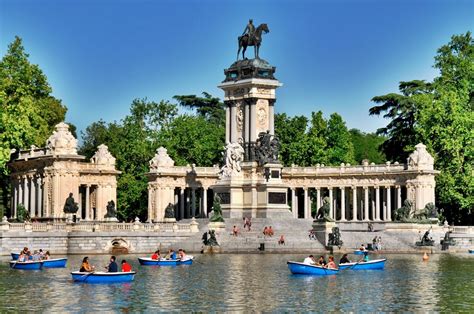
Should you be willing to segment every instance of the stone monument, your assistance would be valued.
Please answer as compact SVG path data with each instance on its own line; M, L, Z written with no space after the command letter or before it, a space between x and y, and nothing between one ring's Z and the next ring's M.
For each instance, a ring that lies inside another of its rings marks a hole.
M112 200L108 202L107 207L106 206L107 212L105 216L104 215L104 220L107 222L118 222L118 220L116 216L116 213L115 202Z

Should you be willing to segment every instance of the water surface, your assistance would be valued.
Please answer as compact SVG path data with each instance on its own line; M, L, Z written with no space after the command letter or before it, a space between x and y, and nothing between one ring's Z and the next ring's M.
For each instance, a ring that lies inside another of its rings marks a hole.
M188 266L166 267L140 266L135 255L119 256L118 261L125 257L138 272L133 283L117 284L90 284L72 283L69 271L78 269L82 256L69 256L67 269L46 269L39 271L10 270L6 256L0 260L0 312L13 311L84 312L103 311L124 312L189 311L311 311L315 312L338 311L451 311L474 312L474 255L433 255L428 262L421 262L421 255L385 255L388 259L385 270L361 271L346 270L335 276L291 276L286 264L286 260L301 260L306 256L301 254L278 255L274 254L250 254L246 255L225 254L221 255L197 255L195 264ZM108 255L90 256L91 262L99 268L107 264Z

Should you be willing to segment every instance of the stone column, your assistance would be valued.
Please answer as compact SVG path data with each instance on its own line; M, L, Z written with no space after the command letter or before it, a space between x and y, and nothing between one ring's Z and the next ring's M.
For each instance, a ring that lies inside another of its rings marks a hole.
M298 218L297 205L296 197L295 188L291 188L291 190L292 210L293 218Z
M309 192L308 201L308 214L310 219L312 219L312 205L311 192L309 187L308 189L308 194Z
M244 107L245 123L245 141L247 144L250 140L250 110L249 105L244 102L243 103Z
M186 194L186 212L185 216L188 218L192 217L191 216L191 211L190 196L190 192L188 188L185 192Z
M341 195L341 219L339 220L343 221L346 221L345 212L345 187L340 187Z
M90 184L86 185L85 206L85 219L88 220L92 220L90 206Z
M231 108L230 118L231 124L230 123L231 131L231 142L233 143L237 142L237 123L236 104L234 103L232 103Z
M203 191L202 206L202 215L205 219L206 218L208 214L207 209L207 197L208 189L207 187L203 187Z
M39 217L43 217L43 188L42 177L40 176L39 175L37 179L38 197L38 206L37 204L38 211L38 215Z
M191 216L194 217L196 216L196 189L194 188L192 188L191 203ZM235 108L234 106L233 108Z
M375 196L376 200L375 209L376 213L375 214L374 219L378 221L380 220L380 189L377 185L375 188L375 192L376 194Z
M148 185L148 213L147 222L152 222L153 218L153 204L152 200L153 196L153 191L152 186ZM87 212L86 215L87 217Z
M317 209L318 211L321 206L321 195L320 191L321 192L319 187L317 187L316 190L317 194L316 192L317 195L316 204Z
M363 187L364 191L364 221L368 221L369 219L369 188L367 187Z
M154 216L154 218L155 222L162 221L162 219L165 217L160 217L159 214L159 209L161 205L161 190L159 187L155 187L155 192L154 190L155 196L154 194L155 199Z
M28 184L29 184L29 177L27 176L24 181L24 206L26 211L29 211L30 207L29 204L29 200L30 192Z
M329 214L330 218L335 219L334 209L333 200L333 191L332 187L329 187L329 206L330 204Z
M353 187L352 189L353 195L352 194L353 198L352 203L353 209L352 207L352 212L353 218L352 216L352 221L357 221L357 187Z
M230 120L230 108L228 104L226 104L226 135L225 140L226 142L230 142L231 141L230 134L231 133L230 129L230 125L231 121Z
M304 217L305 219L309 219L310 217L310 215L308 215L308 188L306 187L303 188L304 194L303 202L304 210Z
M185 188L184 187L180 187L179 195L180 213L180 219L184 219L184 192Z
M11 218L16 218L17 216L17 208L19 200L19 183L17 179L15 179L14 182L13 201L12 205L12 209Z
M387 203L386 208L386 216L384 219L384 220L389 221L391 221L391 188L389 185L387 188L386 186L386 191L387 195L386 200Z
M30 217L32 218L37 216L36 213L36 190L37 192L36 185L36 179L35 177L31 177L30 180L31 193L30 212Z
M269 101L269 115L268 119L269 123L269 133L273 135L274 135L274 103L273 101Z
M256 102L251 100L250 103L251 128L250 129L250 141L255 142L256 140L257 135L256 132L256 109Z
M401 188L400 186L396 186L397 203L397 209L401 207L402 207L401 192Z
M18 187L19 189L18 204L20 204L24 205L24 186L23 184L24 178L20 177L19 180Z

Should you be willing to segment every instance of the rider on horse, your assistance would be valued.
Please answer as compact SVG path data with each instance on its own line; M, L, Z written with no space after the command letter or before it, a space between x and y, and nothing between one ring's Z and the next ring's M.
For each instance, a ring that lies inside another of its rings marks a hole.
M252 39L253 41L255 30L255 26L253 24L253 20L251 19L249 19L249 21L242 35L243 37L246 34L248 34L248 42L250 43Z

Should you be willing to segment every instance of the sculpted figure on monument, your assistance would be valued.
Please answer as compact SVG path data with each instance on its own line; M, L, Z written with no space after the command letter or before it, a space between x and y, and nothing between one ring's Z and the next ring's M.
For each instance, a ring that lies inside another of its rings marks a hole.
M174 207L172 203L169 203L166 208L165 211L165 218L175 218L175 216Z
M105 214L104 218L116 218L116 213L115 204L113 200L112 200L108 202L107 207L106 206L107 211L106 216Z
M256 159L261 167L267 163L278 163L278 156L280 145L278 138L272 135L268 132L263 132L259 133L259 136L256 142L255 153Z
M267 24L260 24L257 28L253 25L253 21L254 20L250 19L242 35L238 37L239 48L237 55L237 61L241 50L242 50L242 57L245 61L245 52L248 46L254 46L255 59L259 59L259 50L262 40L262 33L268 33L269 31Z
M221 168L220 175L221 178L228 177L237 174L241 172L241 163L244 158L244 150L239 143L228 143L225 148L224 157L225 165Z
M221 203L220 197L216 194L215 193L212 209L212 214L209 219L210 222L224 222L224 219L222 215Z
M330 206L329 201L329 197L325 197L323 200L323 205L319 208L315 217L315 220L319 222L326 222L333 221L329 216Z
M70 193L68 198L66 200L64 208L64 213L70 213L75 214L78 210L78 205L75 201L73 197L73 193Z

